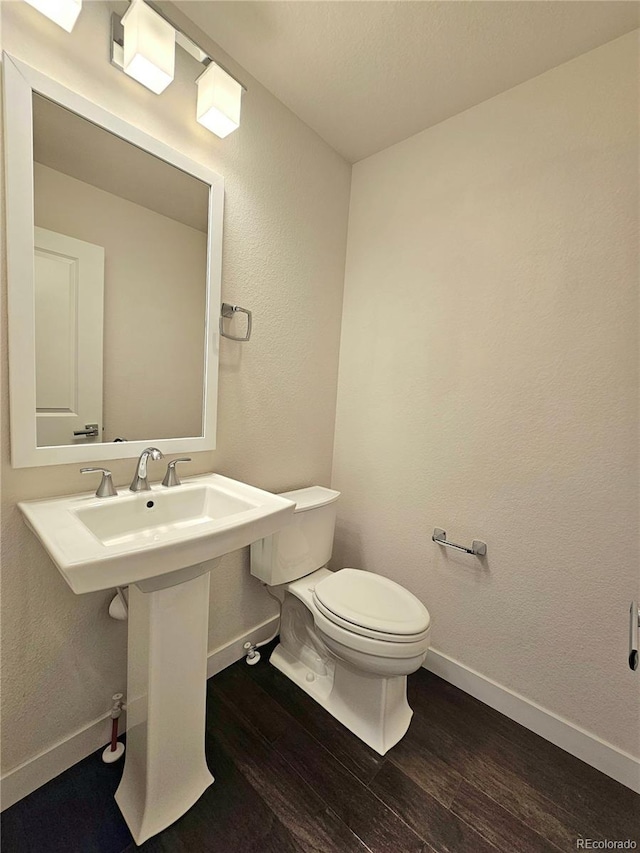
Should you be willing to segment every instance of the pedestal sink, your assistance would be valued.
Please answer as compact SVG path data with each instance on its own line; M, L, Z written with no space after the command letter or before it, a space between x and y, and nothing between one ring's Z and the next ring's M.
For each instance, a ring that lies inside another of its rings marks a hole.
M274 533L292 517L295 504L281 497L216 474L194 477L171 489L156 485L149 491L98 499L92 493L17 504L28 526L34 532L73 591L79 594L129 585L127 750L124 773L115 797L137 845L167 827L188 810L214 780L206 764L204 750L209 594L210 573L218 557Z

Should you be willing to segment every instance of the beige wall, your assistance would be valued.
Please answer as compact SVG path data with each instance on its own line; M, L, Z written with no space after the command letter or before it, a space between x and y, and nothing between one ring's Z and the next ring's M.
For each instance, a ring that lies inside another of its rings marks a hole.
M637 37L634 33L599 48L355 165L353 172L332 486L342 490L334 565L360 565L406 584L428 607L434 620L433 647L636 756L640 755L640 719L636 675L626 666L628 602L638 595L638 163ZM443 527L454 541L486 540L487 561L446 551L430 541L435 526Z
M103 434L105 442L120 436L130 440L202 435L202 402L206 292L206 233L40 164L34 164L35 225L104 247L105 251Z
M108 64L109 6L100 2L85 3L74 32L69 36L24 3L2 3L4 49L224 176L226 195L223 271L223 298L254 310L254 334L249 345L221 341L218 443L216 452L197 454L184 473L216 471L274 491L315 483L329 484L332 455L338 352L350 177L350 167L303 123L217 49L214 53L247 83L241 129L221 141L194 121L196 63L178 50L175 83L158 97ZM125 688L126 626L107 618L108 593L75 597L21 520L15 505L19 500L87 490L78 465L16 470L9 465L6 347L3 351L2 458L3 518L2 626L3 632L3 768L7 771L107 711L112 693ZM274 604L249 574L246 550L225 558L212 576L211 649L238 636L274 613ZM111 462L117 484L131 480L133 460ZM160 479L165 466L153 463L151 478ZM179 24L183 19L178 9L170 12ZM167 394L174 377L166 377Z

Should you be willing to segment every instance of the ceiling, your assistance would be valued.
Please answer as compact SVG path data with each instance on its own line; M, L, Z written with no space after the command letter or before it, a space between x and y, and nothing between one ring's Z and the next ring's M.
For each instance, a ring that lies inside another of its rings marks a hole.
M33 132L34 158L36 162L206 233L208 222L209 189L208 185L159 158L40 95L33 94Z
M614 0L511 0L379 0L257 0L179 0L180 10L351 163L355 162L640 26L640 3Z

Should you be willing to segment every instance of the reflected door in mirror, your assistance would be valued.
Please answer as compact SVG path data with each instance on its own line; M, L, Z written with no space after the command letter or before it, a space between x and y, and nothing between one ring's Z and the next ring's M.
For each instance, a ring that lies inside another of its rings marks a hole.
M102 433L104 248L36 226L34 267L35 279L36 358L36 404L38 446L68 445L78 442L100 441Z

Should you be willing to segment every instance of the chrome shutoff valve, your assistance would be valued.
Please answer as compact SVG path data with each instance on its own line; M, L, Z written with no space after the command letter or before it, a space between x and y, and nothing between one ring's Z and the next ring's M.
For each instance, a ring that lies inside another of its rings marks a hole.
M246 642L243 647L246 653L246 663L249 665L254 665L258 663L261 657L260 653L254 645L250 642Z

